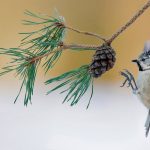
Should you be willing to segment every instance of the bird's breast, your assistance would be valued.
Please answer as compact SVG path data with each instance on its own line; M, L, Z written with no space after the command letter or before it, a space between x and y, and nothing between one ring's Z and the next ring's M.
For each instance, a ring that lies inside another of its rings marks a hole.
M141 72L140 72L138 77L137 84L138 90L137 94L140 99L145 106L149 109L150 109L150 71L143 71Z

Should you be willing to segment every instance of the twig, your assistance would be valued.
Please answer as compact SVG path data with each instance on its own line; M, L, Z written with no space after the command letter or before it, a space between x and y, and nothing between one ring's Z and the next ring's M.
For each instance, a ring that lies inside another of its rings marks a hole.
M64 49L70 49L75 50L79 49L86 50L97 50L98 46L94 45L93 46L89 45L85 45L73 44L67 44L69 45L63 44Z
M78 30L68 26L65 26L65 28L66 28L73 31L81 34L85 34L86 35L95 37L102 40L102 41L107 42L107 40L98 34L90 32L82 31Z
M107 43L110 44L124 31L138 19L136 18L139 18L150 6L150 0L148 0L146 4L139 10L138 11L129 21L116 32L107 40Z
M96 38L100 39L106 43L110 44L122 33L131 25L147 10L150 6L150 0L148 0L148 2L139 10L137 12L129 21L118 30L108 39L106 39L98 34L93 33L91 32L81 31L73 28L69 26L65 26L65 28L66 28L73 31L78 33L83 34L90 36L96 37Z
M57 49L51 52L38 56L30 59L29 62L29 63L33 63L33 62L41 60L41 59L50 55L59 51L70 49L74 50L78 49L87 50L97 50L98 46L94 46L84 45L71 44L67 45L68 44L64 44L62 45Z

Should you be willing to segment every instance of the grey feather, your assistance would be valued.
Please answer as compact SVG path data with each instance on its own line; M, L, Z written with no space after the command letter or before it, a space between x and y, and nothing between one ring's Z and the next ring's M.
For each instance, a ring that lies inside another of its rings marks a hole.
M144 47L144 52L149 52L150 50L150 41L146 41Z

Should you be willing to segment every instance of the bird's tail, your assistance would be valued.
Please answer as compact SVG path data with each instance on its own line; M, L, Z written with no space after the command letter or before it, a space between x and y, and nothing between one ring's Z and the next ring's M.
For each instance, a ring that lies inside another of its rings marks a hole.
M147 138L149 133L150 127L150 110L149 110L147 118L145 125L146 132L146 136Z

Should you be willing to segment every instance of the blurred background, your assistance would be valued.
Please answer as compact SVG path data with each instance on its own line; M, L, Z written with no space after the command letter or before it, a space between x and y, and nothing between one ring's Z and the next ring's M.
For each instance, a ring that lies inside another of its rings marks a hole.
M99 79L95 80L94 93L93 100L89 109L85 111L88 97L88 93L76 107L71 107L67 104L61 105L63 97L55 93L45 97L45 94L49 87L45 87L43 83L46 79L82 65L90 63L93 52L76 52L66 51L61 58L54 69L45 77L43 70L39 70L33 98L33 104L27 107L23 107L23 99L24 95L21 96L17 104L13 105L13 101L20 87L20 82L11 74L0 78L0 89L1 93L0 100L0 117L1 121L0 128L0 149L7 150L74 150L97 150L101 149L106 150L112 149L113 150L142 150L140 149L148 150L150 145L150 139L144 138L144 124L147 113L146 109L128 89L119 87L123 80L119 73L123 69L128 68L137 77L138 70L136 66L130 62L142 52L145 41L150 40L150 10L147 10L137 21L111 44L116 51L117 55L117 61L115 67L104 75ZM56 7L60 14L65 17L66 24L80 30L97 33L108 38L126 22L147 0L78 0L1 0L0 11L0 47L8 48L13 47L17 47L23 37L17 33L33 30L29 27L23 26L21 20L29 18L23 14L26 9L35 12L44 13L50 15L54 14L54 10ZM69 43L90 44L101 45L100 40L68 31L65 42ZM8 61L8 57L0 56L0 67L4 66Z

